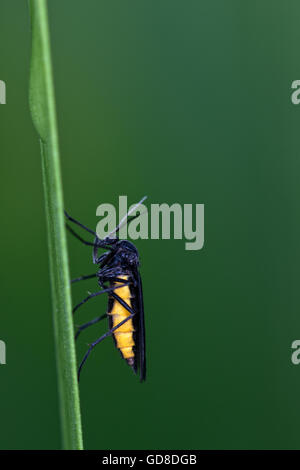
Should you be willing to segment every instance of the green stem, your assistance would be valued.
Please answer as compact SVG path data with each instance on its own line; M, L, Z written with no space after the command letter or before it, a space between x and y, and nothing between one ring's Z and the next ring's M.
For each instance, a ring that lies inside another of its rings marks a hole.
M65 226L63 211L64 206L60 167L59 151L51 57L48 23L47 5L46 0L29 0L32 34L32 51L30 73L30 84L29 99L33 122L38 132L41 142L42 167L48 234L48 239L53 306L54 328L58 377L60 408L64 449L83 449L78 385L76 374L76 363L69 274Z

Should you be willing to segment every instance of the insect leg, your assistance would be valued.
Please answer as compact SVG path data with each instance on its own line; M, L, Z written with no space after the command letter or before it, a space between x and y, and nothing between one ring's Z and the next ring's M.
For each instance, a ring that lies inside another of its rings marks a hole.
M118 288L123 287L130 284L130 281L129 281L125 283L124 284L115 286L113 287L111 292L110 295L122 305L129 313L133 314L135 313L132 309L121 297L114 293L114 290ZM125 281L120 278L109 278L109 280L119 280L116 282L123 282ZM102 287L105 287L104 282L100 280Z
M90 274L92 275L87 275L81 276L71 280L71 283L79 282L79 281L88 279L93 278L97 276L97 274Z
M109 280L115 282L124 282L124 279L116 277L110 277ZM129 278L128 281L128 283L133 285L135 288L136 284L136 283L134 279Z
M128 283L124 283L124 284L104 289L103 290L98 292L92 293L73 308L73 314L74 314L76 310L90 299L104 293L109 293L113 294L113 292L114 290L125 286L129 284ZM117 297L121 300L119 296L117 296ZM124 301L121 302L125 303L127 305Z
M90 321L84 324L79 326L76 333L75 337L75 341L76 340L81 332L82 331L92 325L95 324L108 316L107 315L106 313L102 315L98 317L97 317Z
M135 314L135 313L129 305L119 296L113 292L110 295L116 300L131 314ZM115 286L117 287L115 288L119 287L119 286ZM129 283L125 284L128 285ZM121 287L123 287L124 286L120 286Z
M124 279L116 277L112 278L110 278L110 281L117 282L124 282ZM127 282L130 284L130 281Z
M134 312L126 318L99 338L93 343L90 346L79 366L78 371L78 380L79 382L81 370L83 366L89 355L95 346L97 345L107 337L113 334L113 332L129 320L136 314Z

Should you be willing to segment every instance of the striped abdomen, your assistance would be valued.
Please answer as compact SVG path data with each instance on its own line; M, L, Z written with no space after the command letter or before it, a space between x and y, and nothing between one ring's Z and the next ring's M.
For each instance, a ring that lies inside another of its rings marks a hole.
M133 366L134 362L134 356L135 356L133 348L135 344L133 336L134 330L132 319L130 319L122 325L117 329L113 333L117 347L120 351L124 359L126 359L129 365ZM112 327L116 326L130 315L130 312L117 301L118 300L113 299L113 304L111 309L108 313L108 315L111 315L112 321ZM129 286L126 286L116 289L115 293L130 307L132 308L131 299L131 295ZM118 276L125 281L128 281L128 276ZM112 286L117 286L121 284L120 282L114 282Z

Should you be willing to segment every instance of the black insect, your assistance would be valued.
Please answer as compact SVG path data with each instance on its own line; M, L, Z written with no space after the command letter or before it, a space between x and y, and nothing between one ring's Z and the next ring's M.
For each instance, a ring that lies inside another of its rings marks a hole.
M93 243L83 239L67 224L68 230L84 244L93 247L93 263L99 266L98 271L94 274L83 276L73 279L72 283L96 277L101 290L91 294L74 307L73 313L88 300L104 293L108 294L108 307L106 313L78 327L76 339L83 330L107 317L109 321L109 330L94 342L90 346L79 366L78 373L78 381L83 366L93 348L107 337L112 335L116 346L119 350L122 356L132 368L135 373L139 373L140 380L144 381L146 377L145 338L144 309L141 277L139 271L139 254L134 244L126 240L120 240L116 235L123 223L133 220L137 215L129 219L129 215L144 201L145 197L131 209L116 228L102 241L95 232L71 217L65 212L66 218L92 234L95 238ZM108 250L98 257L98 248Z

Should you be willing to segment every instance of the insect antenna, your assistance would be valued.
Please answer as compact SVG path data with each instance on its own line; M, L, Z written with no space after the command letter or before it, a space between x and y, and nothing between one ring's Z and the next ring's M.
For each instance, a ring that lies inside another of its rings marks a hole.
M67 224L66 223L66 227L69 232L76 238L84 244L89 246L93 246L96 244L85 240L80 236Z
M64 213L67 219L76 224L85 230L94 235L97 237L97 236L96 232L90 229L75 219L70 216L65 210Z
M107 238L110 238L113 234L117 233L124 224L127 221L127 223L133 220L138 217L139 214L135 216L134 216L129 220L127 220L128 218L128 216L136 210L138 206L142 204L147 198L147 196L144 196L137 204L132 207L122 219L118 225L114 230L110 232Z
M129 218L130 214L134 212L140 204L141 205L147 198L147 196L144 196L137 204L132 207L122 219L115 229L113 229L103 241L96 235L95 242L94 240L93 259L93 263L97 265L98 259L98 247L96 243L96 240L101 240L101 242L107 244L109 248L110 243L112 245L118 241L118 237L116 236L112 237L112 235L117 234L122 226L125 224L123 223L128 223L136 218L141 214L138 214Z

